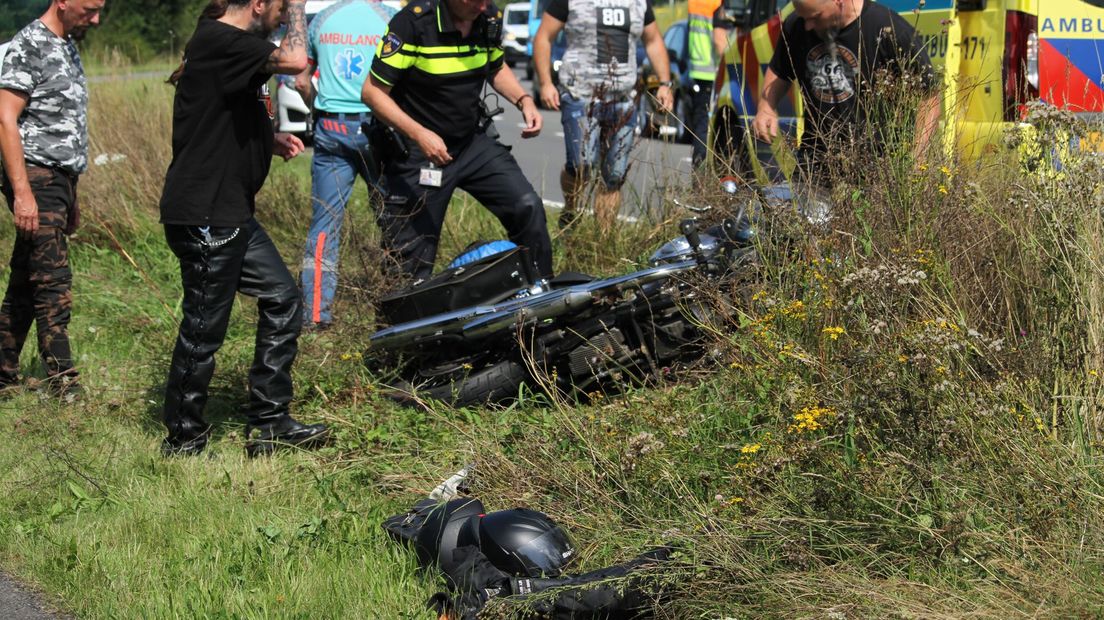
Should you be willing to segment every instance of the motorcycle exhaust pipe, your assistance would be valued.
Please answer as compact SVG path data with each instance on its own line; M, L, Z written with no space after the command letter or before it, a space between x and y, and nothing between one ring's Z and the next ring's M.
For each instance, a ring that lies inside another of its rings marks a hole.
M590 292L569 289L565 289L564 294L551 299L536 300L534 303L511 310L497 313L470 321L462 327L462 332L464 340L478 340L515 325L539 322L582 309L593 303L594 297Z

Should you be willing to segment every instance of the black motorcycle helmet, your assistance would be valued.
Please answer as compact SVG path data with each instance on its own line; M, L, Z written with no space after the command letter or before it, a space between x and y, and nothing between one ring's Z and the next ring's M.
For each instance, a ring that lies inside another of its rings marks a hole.
M534 578L559 576L574 556L575 550L566 532L545 514L527 509L504 510L485 514L482 503L477 499L463 498L430 507L415 538L415 548L422 566L437 564L447 575L451 575L463 561L464 553L456 554L457 549L474 546L498 569L513 576Z
M575 549L567 533L544 513L526 509L513 509L493 512L478 519L478 542L480 550L498 569L515 576L535 578L559 576L574 557Z

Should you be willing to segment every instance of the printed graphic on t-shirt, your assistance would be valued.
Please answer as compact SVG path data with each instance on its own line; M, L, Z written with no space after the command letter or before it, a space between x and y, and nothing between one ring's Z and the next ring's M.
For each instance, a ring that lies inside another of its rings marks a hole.
M855 54L845 47L839 45L822 43L812 48L806 57L806 67L812 94L820 101L826 103L840 103L851 99L855 94L856 77L859 71L859 65Z
M334 73L344 79L349 80L359 77L364 71L365 57L353 48L346 48L336 55L333 62Z
M596 5L598 52L598 62L605 63L616 61L620 63L628 63L630 46L631 13L628 4L619 2L603 2L599 1Z

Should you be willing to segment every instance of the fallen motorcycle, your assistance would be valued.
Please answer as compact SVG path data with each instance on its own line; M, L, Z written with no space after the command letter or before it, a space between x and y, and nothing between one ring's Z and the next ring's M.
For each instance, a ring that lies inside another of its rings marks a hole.
M700 326L709 321L716 310L714 300L701 298L704 282L713 290L753 255L754 221L742 210L720 224L701 231L697 217L680 222L681 235L656 250L643 270L599 280L576 274L565 274L546 282L533 277L524 248L513 248L451 267L440 275L381 300L380 315L393 324L372 334L367 356L370 366L394 376L386 382L401 393L445 401L457 406L509 400L518 396L522 387L582 397L597 391L617 391L629 383L658 379L705 355Z

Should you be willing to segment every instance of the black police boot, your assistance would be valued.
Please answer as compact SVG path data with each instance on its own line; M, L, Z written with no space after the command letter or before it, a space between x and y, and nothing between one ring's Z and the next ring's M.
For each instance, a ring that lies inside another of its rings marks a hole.
M283 448L291 448L310 449L320 447L328 443L330 439L330 433L328 427L324 424L303 425L289 416L285 416L277 421L259 426L248 426L246 430L247 441L246 446L247 456L252 457L266 455ZM257 431L255 438L253 431Z
M205 449L210 435L211 427L207 426L197 432L195 428L189 428L182 424L177 424L170 432L169 436L164 439L161 445L162 455L166 457L183 456L194 456L199 454Z

